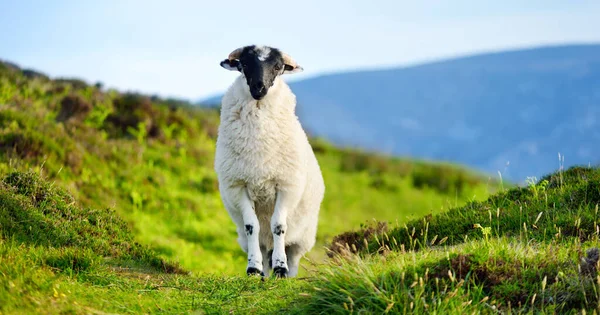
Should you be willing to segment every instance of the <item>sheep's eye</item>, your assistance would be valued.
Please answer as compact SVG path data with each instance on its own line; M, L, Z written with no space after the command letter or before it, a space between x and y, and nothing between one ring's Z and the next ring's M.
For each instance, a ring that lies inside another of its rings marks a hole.
M275 65L275 71L280 71L281 70L281 66L277 65L276 67Z

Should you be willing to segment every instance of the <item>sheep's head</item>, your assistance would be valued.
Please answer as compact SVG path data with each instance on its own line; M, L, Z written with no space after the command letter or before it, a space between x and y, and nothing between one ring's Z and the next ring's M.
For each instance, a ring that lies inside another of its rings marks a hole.
M254 99L259 100L265 96L277 77L283 74L300 72L304 69L296 63L289 55L275 48L264 46L251 45L239 48L230 53L227 59L221 61L220 66L228 70L241 72L245 77L250 93Z

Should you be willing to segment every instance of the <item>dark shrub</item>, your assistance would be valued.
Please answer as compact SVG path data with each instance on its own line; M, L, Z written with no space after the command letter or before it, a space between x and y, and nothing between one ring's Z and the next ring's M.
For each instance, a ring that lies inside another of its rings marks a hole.
M129 131L131 129L137 130L141 122L145 125L145 132L151 137L156 137L159 133L159 129L155 122L155 117L158 117L158 113L151 101L148 97L136 94L128 93L120 96L113 101L114 112L108 115L105 121L104 128L114 137L119 137L130 136Z
M13 154L23 159L40 157L46 154L53 153L62 159L64 156L64 149L50 137L35 131L27 130L18 130L20 131L11 132L1 135L0 136L0 152L11 154Z
M391 183L382 176L378 175L374 175L371 180L369 186L377 190L386 191L391 191L393 192L398 190L398 186L395 185Z
M333 146L325 140L321 138L309 138L310 142L312 148L315 153L325 153L333 149Z
M465 173L467 171L447 165L430 165L415 168L411 174L413 186L420 189L429 188L447 194L461 194L464 188L468 186L473 186L484 181L483 179L476 176Z
M54 80L55 82L56 83L64 85L69 85L73 88L77 90L81 90L87 88L88 84L83 80L75 78L58 78Z
M50 80L50 78L46 75L42 73L38 72L34 70L28 69L24 69L23 71L22 69L22 74L26 77L30 79L35 79L37 78L46 81Z
M5 61L0 60L0 67L6 69L13 71L19 71L21 70L19 66L16 64L11 62Z
M94 107L79 95L68 95L61 100L60 106L60 110L56 118L56 120L60 122L64 122L69 120L82 121L92 109Z
M373 174L385 173L390 171L391 167L390 161L378 155L374 154L370 154L362 152L351 150L347 150L342 153L340 169L343 172L358 172L367 171Z

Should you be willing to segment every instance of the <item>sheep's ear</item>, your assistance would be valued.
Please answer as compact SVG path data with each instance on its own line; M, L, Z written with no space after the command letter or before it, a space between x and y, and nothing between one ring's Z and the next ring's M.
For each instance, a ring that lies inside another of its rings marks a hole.
M285 74L298 73L303 71L304 69L300 66L296 64L297 65L293 65L285 64L283 73Z
M235 59L231 60L230 59L226 59L220 62L220 66L227 70L234 71L240 71L239 66L239 60Z
M284 64L284 69L283 74L290 73L295 73L302 72L303 68L299 65L297 63L292 57L284 52L281 52Z

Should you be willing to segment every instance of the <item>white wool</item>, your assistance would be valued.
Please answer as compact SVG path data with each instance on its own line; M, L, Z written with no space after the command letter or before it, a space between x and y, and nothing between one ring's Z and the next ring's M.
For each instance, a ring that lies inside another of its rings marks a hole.
M304 131L295 113L296 98L288 86L281 78L277 77L265 97L259 101L252 98L243 75L240 75L228 89L222 99L221 119L217 141L215 164L222 198L228 212L238 228L238 241L245 252L249 251L244 228L243 215L239 209L244 202L243 195L231 189L245 190L253 203L260 228L259 241L263 258L267 257L265 252L273 248L272 220L275 204L277 190L288 196L298 196L298 202L294 203L295 207L287 209L287 229L284 234L286 246L294 244L295 250L288 254L289 276L295 276L301 256L313 248L315 242L319 210L324 194L325 188L320 168ZM263 266L269 265L263 260Z
M258 55L258 59L261 61L265 61L269 56L271 52L271 49L268 47L264 46L260 46L254 49L259 53Z

